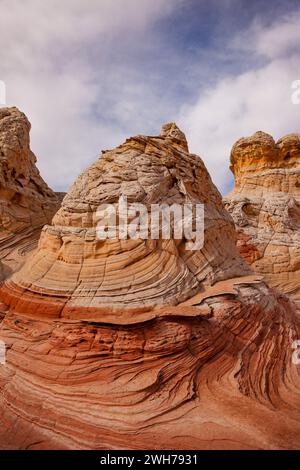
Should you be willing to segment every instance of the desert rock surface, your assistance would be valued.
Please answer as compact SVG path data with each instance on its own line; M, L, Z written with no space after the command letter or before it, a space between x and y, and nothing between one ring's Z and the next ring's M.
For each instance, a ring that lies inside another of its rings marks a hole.
M254 274L238 253L233 220L223 207L221 196L213 184L202 160L189 152L185 136L173 122L164 126L159 136L134 136L114 150L107 151L76 180L51 223L44 227L37 250L31 254L23 267L3 283L0 289L0 338L7 346L6 367L0 367L0 447L4 449L225 449L295 449L300 447L300 371L292 361L292 342L300 337L299 315L287 297L267 287L260 275ZM195 251L188 251L185 238L125 239L99 240L96 231L98 206L104 204L116 204L121 196L126 196L129 202L144 204L149 212L151 204L202 203L205 207L204 247Z

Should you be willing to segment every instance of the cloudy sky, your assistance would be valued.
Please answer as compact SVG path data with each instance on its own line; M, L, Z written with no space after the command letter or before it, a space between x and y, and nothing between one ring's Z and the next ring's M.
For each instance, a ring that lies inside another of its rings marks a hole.
M47 0L0 0L0 80L6 81L7 105L17 106L26 113L32 124L31 141L43 177L55 190L66 190L80 172L98 157L102 149L112 148L132 134L157 134L163 122L175 121L187 135L191 151L201 156L220 190L225 193L231 188L232 180L228 165L231 146L239 138L259 130L270 133L277 139L290 132L300 132L300 106L291 103L292 82L300 79L300 0Z

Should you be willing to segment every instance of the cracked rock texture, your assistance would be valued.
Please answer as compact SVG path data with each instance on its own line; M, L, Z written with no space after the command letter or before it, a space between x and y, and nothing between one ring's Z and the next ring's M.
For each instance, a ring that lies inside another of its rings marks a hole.
M224 198L225 207L233 217L238 233L238 247L242 256L251 266L255 272L262 274L270 285L290 295L296 302L300 302L300 134L291 134L282 138L277 142L269 135L262 132L256 132L253 136L240 139L233 147L231 154L231 168L235 177L235 186L233 192Z
M259 275L253 273L237 252L233 220L223 208L220 194L214 186L201 159L189 153L185 135L172 123L164 126L158 137L136 136L113 150L103 152L102 157L79 177L65 198L51 225L44 227L37 251L30 256L23 268L3 283L0 292L0 337L7 345L7 365L0 368L0 449L225 449L295 449L300 447L300 371L292 362L292 342L300 336L299 316L288 298L268 288ZM205 204L205 231L204 246L196 251L188 251L184 238L174 239L100 240L96 238L97 208L102 203L116 204L121 195L126 195L131 202L143 202L149 210L151 203L195 202Z
M36 246L41 228L44 224L49 223L60 205L59 198L47 185L41 177L36 166L36 157L30 149L30 143L29 134L31 125L25 115L16 108L0 108L0 259L0 279L6 277L24 261L24 255Z

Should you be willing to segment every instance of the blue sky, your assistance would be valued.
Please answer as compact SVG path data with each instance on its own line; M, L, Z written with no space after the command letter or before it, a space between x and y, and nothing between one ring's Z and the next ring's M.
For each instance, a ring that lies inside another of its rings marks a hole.
M300 78L300 2L295 0L246 1L242 0L132 0L48 0L0 0L0 25L2 46L0 50L0 79L5 81L7 89L7 104L17 106L26 113L32 124L32 148L38 158L39 169L49 185L58 190L66 190L82 170L97 158L102 150L116 146L128 136L138 134L157 134L162 124L168 121L176 121L186 134L192 151L202 157L219 189L225 194L232 186L232 178L228 168L230 149L239 137L261 130L271 133L277 139L290 132L299 132L300 107L291 103L291 83Z

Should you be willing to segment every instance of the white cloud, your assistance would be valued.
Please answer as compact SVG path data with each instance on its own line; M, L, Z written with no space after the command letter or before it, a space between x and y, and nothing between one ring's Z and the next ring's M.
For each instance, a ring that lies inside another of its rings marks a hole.
M300 107L291 103L291 83L300 78L298 45L300 12L281 18L267 27L257 21L246 31L231 39L225 24L226 37L221 45L216 41L215 48L178 37L173 45L174 34L168 37L168 31L162 31L166 26L158 26L164 19L180 18L180 8L187 5L186 0L48 0L0 0L0 24L1 36L0 59L0 79L5 81L8 105L16 105L26 113L32 123L32 147L38 158L38 165L46 181L54 188L64 189L74 180L81 170L97 158L101 149L117 145L130 135L157 131L160 124L167 120L177 120L187 135L191 150L202 156L217 185L224 191L229 186L230 174L228 169L230 149L237 139L260 129L273 134L276 139L289 132L298 132ZM193 104L182 106L186 94L195 97ZM229 10L234 7L235 1L229 0L226 4ZM199 28L206 23L199 12ZM228 62L231 75L224 76ZM215 11L219 11L217 2L213 1Z
M156 115L163 112L163 105L156 96L157 90L148 89L146 76L143 81L143 70L136 69L132 63L135 59L140 60L142 48L147 52L152 42L159 41L151 31L156 21L168 16L183 0L125 0L53 0L46 2L39 0L0 0L0 24L1 36L0 59L0 78L6 82L8 105L16 105L27 114L32 124L31 138L33 151L37 154L39 169L48 183L58 189L65 188L72 183L81 170L97 158L101 149L119 144L126 136L129 127L136 127L138 131L143 132L143 125L149 127ZM153 100L157 101L156 112L151 105Z
M264 27L260 21L256 20L246 33L236 41L236 46L240 47L244 47L245 50L249 50L268 58L273 59L284 56L294 50L299 50L300 36L300 30L299 26L300 22L300 10L288 14L274 21L272 25L268 27Z
M259 60L263 54L267 59L264 64L246 72L220 79L214 86L209 86L203 90L194 104L190 106L182 108L178 121L187 135L190 145L190 150L202 156L217 186L224 192L228 191L232 178L228 170L230 151L235 141L241 137L250 135L258 130L262 130L272 135L277 139L290 132L300 132L299 124L300 106L292 105L292 82L300 77L300 52L293 49L299 38L299 26L295 27L295 17L300 18L300 10L297 15L287 17L266 28L256 25L233 41L236 51L240 43L240 48L246 52L245 44L250 44L249 51ZM254 28L257 34L253 39Z

